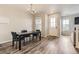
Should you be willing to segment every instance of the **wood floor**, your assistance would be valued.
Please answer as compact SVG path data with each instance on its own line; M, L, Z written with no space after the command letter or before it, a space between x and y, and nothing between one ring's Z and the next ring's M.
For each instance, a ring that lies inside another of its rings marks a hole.
M4 45L0 45L0 54L76 54L77 52L73 46L71 39L69 36L63 36L60 38L51 38L53 37L49 38L42 38L42 40L41 41L37 40L36 42L36 40L29 42L27 42L25 46L22 46L22 50L17 50L19 49L14 48L11 46L11 42L3 44Z

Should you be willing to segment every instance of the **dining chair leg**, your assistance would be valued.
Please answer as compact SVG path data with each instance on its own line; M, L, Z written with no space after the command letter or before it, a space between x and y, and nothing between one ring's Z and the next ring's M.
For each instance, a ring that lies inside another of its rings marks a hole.
M23 43L24 47L25 46L25 42L26 43L24 38Z
M12 42L12 46L14 46L14 39Z
M32 36L32 40L34 40L34 36Z
M17 40L16 42L16 50L17 48Z

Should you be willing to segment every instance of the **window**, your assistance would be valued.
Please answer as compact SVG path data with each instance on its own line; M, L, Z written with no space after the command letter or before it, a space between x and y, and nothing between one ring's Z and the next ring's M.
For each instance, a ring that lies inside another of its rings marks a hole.
M50 19L50 23L51 27L54 27L55 29L56 25L56 22L55 17L51 17Z
M37 30L41 30L41 17L36 17L35 20L35 29Z
M63 22L63 31L65 31L69 30L69 19L64 19Z

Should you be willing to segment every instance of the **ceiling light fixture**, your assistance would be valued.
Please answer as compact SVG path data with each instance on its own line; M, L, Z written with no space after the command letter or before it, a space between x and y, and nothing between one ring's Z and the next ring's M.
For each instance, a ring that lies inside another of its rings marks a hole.
M32 14L35 14L36 12L34 8L33 9L33 4L30 4L30 8L29 12Z

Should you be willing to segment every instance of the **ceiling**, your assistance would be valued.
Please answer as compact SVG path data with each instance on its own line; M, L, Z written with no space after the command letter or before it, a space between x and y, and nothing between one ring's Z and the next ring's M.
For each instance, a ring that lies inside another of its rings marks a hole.
M79 4L33 4L33 6L32 6L34 10L38 12L38 13L42 12L43 13L49 13L60 12L62 16L75 14L78 13L79 13ZM18 4L12 5L14 4L10 5L5 5L3 6L8 6L12 7L17 8L26 12L28 12L26 11L30 8L30 4ZM1 6L1 5L0 4L0 6Z

